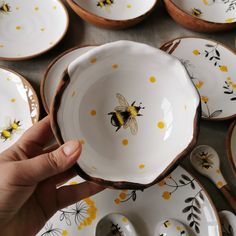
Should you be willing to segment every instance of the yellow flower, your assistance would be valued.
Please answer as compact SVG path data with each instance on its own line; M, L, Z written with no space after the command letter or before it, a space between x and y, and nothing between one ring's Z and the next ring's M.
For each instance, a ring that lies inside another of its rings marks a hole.
M236 88L236 84L234 82L232 85L233 88Z
M201 101L205 103L207 103L209 100L210 99L206 96L201 96Z
M122 193L124 192L120 193L119 197L121 198L119 199L125 199L126 197L126 193Z
M196 84L194 85L198 88L196 89L200 89L203 85L205 83L202 81L200 81Z
M226 79L227 81L231 81L231 77L227 77Z
M117 205L120 204L120 198L119 200L118 198L114 200Z
M219 69L223 72L227 72L228 70L227 66L223 65L218 67L221 68Z
M157 184L161 187L165 185L165 181L163 180L162 180Z
M193 54L197 56L200 54L199 49L198 51L197 49L193 51Z
M165 191L162 195L162 196L165 200L169 200L171 197L171 193L167 191Z
M68 236L68 231L67 230L63 230L62 232L62 236Z

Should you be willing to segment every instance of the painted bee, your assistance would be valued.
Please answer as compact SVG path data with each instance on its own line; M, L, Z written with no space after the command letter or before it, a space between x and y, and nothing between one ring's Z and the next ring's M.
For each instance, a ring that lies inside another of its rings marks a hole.
M102 0L98 2L97 5L97 6L101 7L108 6L112 5L114 2L114 0Z
M5 13L11 12L10 11L10 6L4 2L3 3L0 7L0 12Z
M117 236L123 236L122 231L121 233L120 228L117 223L116 226L113 222L112 224L111 227L111 234Z
M212 168L212 166L214 163L212 160L213 156L212 158L212 154L208 154L208 153L203 152L201 153L200 154L199 159L199 163L203 169L204 168L207 169Z
M194 8L192 10L192 15L198 17L201 15L202 15L202 13L200 9Z
M17 121L15 120L11 123L10 123L9 127L8 127L4 129L0 132L0 138L4 140L5 141L9 140L10 139L11 139L13 133L18 130L20 126L21 126L20 121Z
M141 116L143 115L138 112L142 109L144 109L144 107L141 107L141 102L139 106L135 106L135 101L130 105L122 95L118 93L117 95L116 93L116 99L117 97L120 106L115 107L114 112L107 113L109 114L107 115L111 115L111 124L115 127L117 127L116 132L123 126L124 129L127 129L129 127L132 134L135 135L137 134L138 130L138 125L136 119L137 116Z

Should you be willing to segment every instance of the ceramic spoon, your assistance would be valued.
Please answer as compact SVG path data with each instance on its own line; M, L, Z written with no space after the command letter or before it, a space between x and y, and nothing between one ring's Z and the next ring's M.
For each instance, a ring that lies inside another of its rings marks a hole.
M220 162L219 157L217 153L212 147L205 145L200 145L195 148L192 152L190 156L190 159L193 166L198 172L212 180L212 181L223 194L228 201L228 202L235 212L236 212L236 200L234 196L231 193L230 189L223 176L220 170Z
M189 235L184 225L178 221L171 219L167 219L165 220L160 222L157 227L157 235L160 236L189 236Z
M228 211L223 211L219 212L219 214L221 222L223 235L225 235L236 236L236 217L232 212Z
M96 236L138 236L135 229L130 221L124 215L116 213L111 213L102 218L98 223L96 229Z

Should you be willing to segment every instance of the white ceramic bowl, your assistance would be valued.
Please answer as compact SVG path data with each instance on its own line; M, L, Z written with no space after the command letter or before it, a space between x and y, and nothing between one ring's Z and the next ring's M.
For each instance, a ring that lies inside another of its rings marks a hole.
M31 58L39 55L47 51L53 47L62 39L66 32L68 27L69 19L67 11L63 4L58 0L39 1L37 0L26 0L22 1L16 0L10 0L4 1L0 0L0 60L21 60Z
M68 66L60 83L51 109L53 130L60 144L72 139L80 139L84 145L82 155L78 161L76 168L79 174L84 178L106 186L117 188L143 188L154 183L170 171L182 156L187 153L196 142L200 104L199 96L184 67L178 60L160 50L147 45L128 41L118 41L95 48L81 56Z

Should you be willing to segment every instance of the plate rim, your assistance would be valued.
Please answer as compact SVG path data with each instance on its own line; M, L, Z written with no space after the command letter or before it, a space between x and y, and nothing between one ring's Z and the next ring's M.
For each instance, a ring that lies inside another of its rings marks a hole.
M165 46L166 46L171 43L177 40L186 39L201 39L216 43L223 47L225 49L233 53L235 56L236 58L236 53L233 49L226 45L218 41L204 37L198 36L184 36L182 37L177 37L173 39L168 41L161 45L160 49L164 51ZM229 120L236 118L236 112L235 110L235 114L230 116L226 116L221 118L216 118L202 117L200 118L203 120L217 122Z
M169 164L160 175L159 175L152 181L146 184L137 183L133 182L125 181L113 181L95 177L89 175L80 167L78 163L74 164L74 168L79 175L84 179L95 183L100 185L115 189L133 189L135 190L140 189L144 189L153 185L162 179L167 175L174 170L179 163L193 148L197 142L198 134L199 136L199 131L201 116L201 101L199 97L199 102L196 108L193 122L193 126L192 139L188 143L185 149L182 150ZM57 114L60 107L61 101L64 91L70 82L70 76L67 67L62 75L56 90L54 98L50 108L50 119L52 130L57 141L61 146L65 143L63 139L57 118ZM147 46L151 47L150 45Z
M65 36L68 30L70 21L69 15L68 11L66 7L62 1L63 0L56 0L62 7L64 11L66 18L66 26L63 33L58 39L55 44L51 45L45 49L40 52L36 53L37 54L32 54L28 56L18 57L4 57L0 56L0 60L5 61L21 61L31 59L44 54L51 50L53 48L57 46L62 40Z

